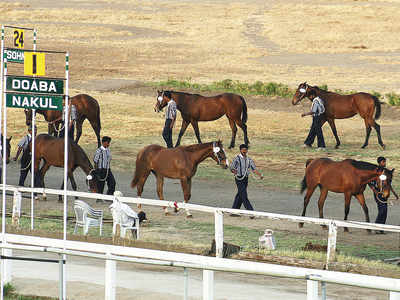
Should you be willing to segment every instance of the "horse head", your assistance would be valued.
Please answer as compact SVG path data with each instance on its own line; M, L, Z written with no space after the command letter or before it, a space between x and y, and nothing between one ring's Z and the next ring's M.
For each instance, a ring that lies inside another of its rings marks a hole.
M390 170L385 168L378 168L378 181L377 179L379 191L382 195L384 198L388 198L390 196L392 177L393 179L393 173L395 169Z
M97 174L96 176L95 171L93 168L89 173L86 178L86 184L88 185L90 192L94 193L98 193L98 187L97 183L98 179Z
M159 112L162 111L163 108L168 105L168 101L170 100L172 96L170 91L157 91L158 95L157 96L157 100L154 108L155 112Z
M221 139L217 141L212 143L213 151L211 157L213 159L223 168L226 169L228 168L228 163Z
M27 126L31 125L32 115L32 110L30 109L24 109L24 111L26 119L26 124Z
M310 86L305 82L299 85L292 99L292 105L296 105L300 103L300 101L304 99L305 97L309 97L310 95L311 89L312 87Z

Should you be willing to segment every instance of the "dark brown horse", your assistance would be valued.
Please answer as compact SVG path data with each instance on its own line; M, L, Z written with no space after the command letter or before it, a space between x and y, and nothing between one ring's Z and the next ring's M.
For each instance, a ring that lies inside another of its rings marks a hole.
M185 132L189 124L191 124L195 132L198 142L201 143L198 121L214 121L225 115L227 116L232 132L232 138L229 148L233 148L235 144L235 140L238 126L243 129L244 137L244 143L249 144L247 133L247 107L244 97L230 93L226 93L219 95L210 97L206 97L196 94L191 94L182 92L168 91L158 91L157 100L155 106L155 111L158 112L162 110L168 104L168 100L172 98L176 102L177 108L181 113L182 119L182 123L178 138L175 147L179 146L181 139Z
M315 86L311 86L304 82L299 85L292 100L293 105L297 104L306 97L312 100L317 96L323 100L325 105L325 118L322 122L323 125L327 120L336 139L336 148L339 148L340 143L335 124L335 119L343 119L350 118L358 114L364 119L366 130L366 137L362 149L367 146L371 131L371 127L374 127L376 131L379 144L381 145L384 150L385 146L381 138L380 125L375 120L379 119L381 112L381 104L378 98L370 94L364 92L347 95L341 95L336 93L323 90Z
M227 168L227 161L221 140L216 142L212 142L187 146L182 146L175 148L167 148L157 145L150 145L144 148L138 153L136 161L136 168L134 177L131 183L132 188L137 187L137 194L140 198L143 191L143 187L151 171L156 176L157 184L157 193L160 200L164 200L163 193L163 185L164 177L176 179L180 179L184 195L184 200L187 204L191 197L191 181L197 170L197 165L210 156L215 161L224 168ZM186 210L187 218L192 216L188 210ZM169 210L164 206L166 216Z
M47 134L39 134L35 140L35 153L34 164L35 176L40 179L36 185L40 185L41 187L45 187L44 180L45 175L49 168L52 166L64 168L64 138L57 138ZM70 141L68 147L68 177L70 180L73 190L76 191L77 187L73 174L73 173L78 166L84 171L87 176L87 180L91 191L97 193L97 181L93 173L94 169L89 159L83 149L79 145L72 141ZM39 165L42 159L44 163L42 167L39 171ZM64 181L61 187L62 190L64 186ZM43 195L44 199L47 196ZM59 200L62 198L59 195Z
M10 142L12 138L12 135L10 138L6 138L6 164L9 164L10 160L11 146ZM1 133L1 139L0 143L2 147L3 144L3 136ZM3 155L3 151L1 147L1 155ZM2 160L0 163L2 164Z
M355 196L362 207L366 218L366 222L370 222L368 210L363 193L367 184L373 180L377 180L380 190L384 197L388 197L390 193L393 170L389 170L367 162L359 161L348 159L342 161L336 162L326 158L320 158L318 159L309 159L306 164L306 169L301 188L301 194L307 189L304 199L304 207L302 216L305 216L307 206L316 187L319 186L320 190L320 196L318 201L319 217L323 219L323 208L328 191L339 193L344 193L345 199L345 215L344 220L347 220L350 207L351 196ZM302 227L304 223L300 223L299 226ZM346 227L344 231L349 231Z
M98 147L101 147L100 136L101 127L100 114L100 107L97 100L90 96L85 94L80 94L70 98L72 103L76 106L77 113L76 128L76 137L75 142L78 143L82 133L82 126L84 121L88 119L97 137ZM52 122L60 117L63 111L49 110L36 110L37 113L42 114L47 122ZM57 136L59 129L60 125L62 121L57 121L52 124L48 123L48 133ZM32 110L25 109L26 123L29 126L32 120Z

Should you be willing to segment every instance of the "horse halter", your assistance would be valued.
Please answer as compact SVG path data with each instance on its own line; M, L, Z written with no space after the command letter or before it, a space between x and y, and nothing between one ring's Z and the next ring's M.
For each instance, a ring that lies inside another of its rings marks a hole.
M221 160L218 154L219 153L221 149L216 144L216 142L213 142L213 152L216 156L218 160L218 164L222 163L221 162Z
M163 90L161 95L157 97L157 99L159 103L160 104L161 104L163 99L164 93L164 92Z
M383 182L387 180L387 176L383 174L382 174L378 177L380 181L380 183L379 192L382 193L383 191Z
M305 96L305 94L306 94L309 87L307 84L305 84L305 88L303 87L300 88L299 91L301 93Z

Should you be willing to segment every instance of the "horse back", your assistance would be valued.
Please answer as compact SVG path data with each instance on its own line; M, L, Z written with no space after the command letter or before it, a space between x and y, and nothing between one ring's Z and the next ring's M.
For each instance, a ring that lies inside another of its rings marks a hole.
M98 101L89 95L85 94L79 94L75 96L70 98L71 99L71 103L76 106L77 112L82 115L89 116L89 115L98 113L100 108L99 107Z

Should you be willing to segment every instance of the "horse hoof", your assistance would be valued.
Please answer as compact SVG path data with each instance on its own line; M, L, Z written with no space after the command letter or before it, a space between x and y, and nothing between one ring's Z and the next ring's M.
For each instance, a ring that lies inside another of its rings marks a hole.
M339 145L337 145L336 144L335 149L339 149Z
M348 228L345 227L344 230L345 233L350 233Z
M366 148L367 145L363 145L361 148L363 149Z
M193 218L193 215L191 214L189 215L187 215L186 218L189 219Z
M175 213L178 213L179 211L179 209L175 207L174 210Z
M234 145L231 145L227 148L230 149L234 148Z
M321 225L322 229L324 230L328 230L328 226L324 225Z
M171 214L168 212L163 213L166 215L164 216L169 216Z
M384 151L385 149L385 145L383 143L381 146Z
M299 228L303 228L304 224L305 223L299 223L298 226Z

